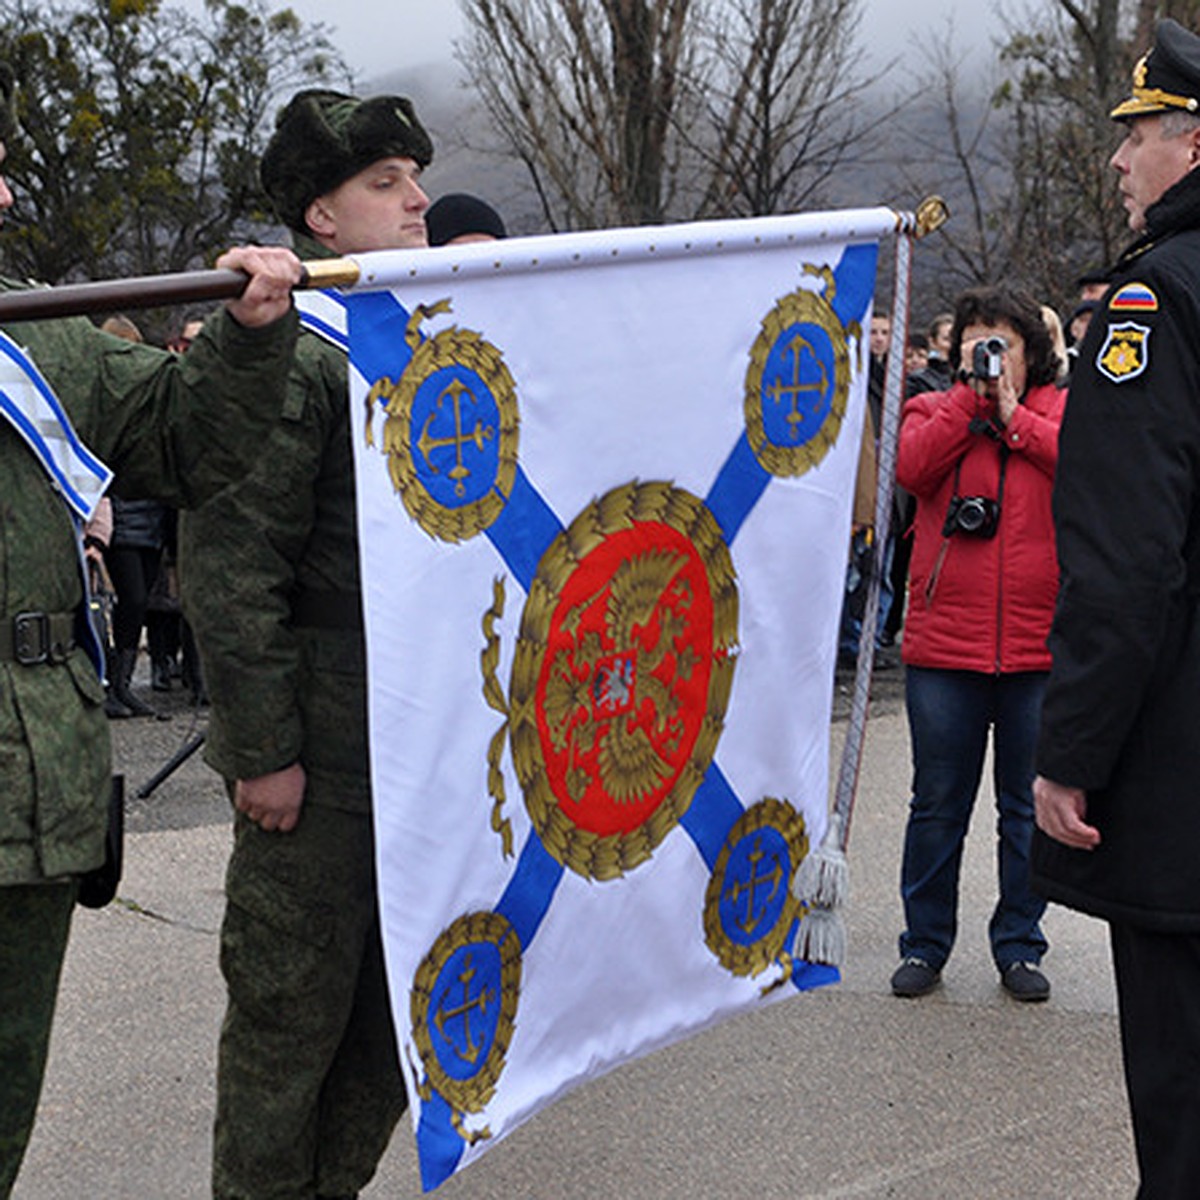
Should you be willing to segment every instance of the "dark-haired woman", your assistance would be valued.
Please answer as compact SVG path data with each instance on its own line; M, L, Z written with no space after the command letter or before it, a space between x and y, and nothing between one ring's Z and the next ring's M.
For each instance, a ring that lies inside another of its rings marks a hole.
M891 980L895 995L920 996L936 988L955 941L961 856L991 733L998 823L999 895L988 929L992 956L1005 989L1018 1000L1045 1000L1051 987L1038 966L1048 946L1039 924L1046 904L1030 888L1029 855L1033 829L1033 760L1041 701L1050 661L1046 640L1053 613L1058 581L1050 498L1065 395L1055 384L1059 366L1038 306L1033 300L1002 288L966 292L957 302L950 353L959 375L948 391L914 396L902 411L897 481L917 499L908 608L903 644L914 775L901 878L906 927L899 940L901 962Z

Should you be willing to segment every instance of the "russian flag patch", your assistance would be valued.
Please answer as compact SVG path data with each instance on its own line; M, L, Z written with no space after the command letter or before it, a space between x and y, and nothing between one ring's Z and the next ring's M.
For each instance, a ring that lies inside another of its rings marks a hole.
M1134 282L1122 286L1111 298L1108 307L1110 312L1133 312L1144 313L1157 311L1159 306L1157 296L1149 287L1141 283Z

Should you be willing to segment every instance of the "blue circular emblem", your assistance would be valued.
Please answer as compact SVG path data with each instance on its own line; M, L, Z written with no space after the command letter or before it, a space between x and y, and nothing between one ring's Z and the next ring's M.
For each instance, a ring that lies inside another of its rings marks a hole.
M430 536L452 543L470 539L488 528L502 514L517 478L519 418L516 386L499 350L477 332L452 326L424 339L419 327L430 316L451 311L448 299L428 305L418 305L408 321L404 338L413 354L397 380L384 375L373 381L366 399L367 417L365 435L367 445L374 445L373 412L378 402L386 414L381 448L387 457L389 477L409 516Z
M845 329L831 306L835 286L831 270L806 264L805 271L823 279L823 293L803 288L781 297L764 319L750 351L744 391L744 417L748 442L761 467L777 477L799 476L818 465L837 440L847 406L852 374Z
M832 340L826 330L814 324L795 324L789 326L774 342L768 353L761 380L762 425L766 440L773 446L786 449L806 445L820 433L832 409L836 369L836 356Z
M705 895L704 922L706 944L724 967L736 976L757 975L785 955L786 940L803 910L793 891L794 876L809 849L803 816L786 801L766 797L745 811L732 826L713 867Z
M449 1077L458 1080L471 1079L487 1061L496 1037L501 1011L502 963L499 948L492 942L475 942L457 949L442 968L433 987L428 1014L431 1040L438 1062Z
M411 1036L427 1076L425 1087L437 1091L458 1114L480 1112L493 1096L513 1033L521 980L521 948L515 932L504 917L491 912L472 912L455 919L436 939L416 971L410 995Z
M473 370L457 365L435 371L424 379L416 390L410 420L410 441L417 478L432 500L443 508L454 509L475 504L495 488L500 466L500 408L488 385Z
M743 837L731 847L718 907L722 930L732 943L743 946L752 945L775 927L788 897L793 866L787 842L777 830L765 826Z

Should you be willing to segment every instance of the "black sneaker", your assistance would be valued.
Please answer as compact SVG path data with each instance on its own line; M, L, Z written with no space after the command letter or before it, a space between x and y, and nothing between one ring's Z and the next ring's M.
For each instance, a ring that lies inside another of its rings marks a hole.
M1048 980L1035 964L1026 962L1013 962L1001 972L1001 983L1005 990L1015 999L1022 1002L1040 1002L1049 998L1051 988Z
M940 983L940 971L934 968L921 958L911 956L904 959L891 978L891 987L893 994L899 997L914 998L926 995Z

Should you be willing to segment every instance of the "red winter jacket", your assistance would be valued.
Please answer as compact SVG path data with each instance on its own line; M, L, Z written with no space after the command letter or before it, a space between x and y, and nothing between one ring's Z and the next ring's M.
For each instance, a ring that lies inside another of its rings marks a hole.
M960 381L947 392L916 395L903 407L896 480L917 498L908 603L903 636L903 662L914 666L1002 673L1049 669L1051 660L1046 644L1059 587L1050 499L1066 392L1051 385L1029 390L1001 436L1008 450L997 531L990 539L958 533L944 539L942 529L951 499L956 493L955 467L961 460L957 496L998 497L1002 456L1000 440L968 429L972 418L990 416L993 406Z

